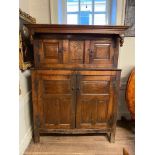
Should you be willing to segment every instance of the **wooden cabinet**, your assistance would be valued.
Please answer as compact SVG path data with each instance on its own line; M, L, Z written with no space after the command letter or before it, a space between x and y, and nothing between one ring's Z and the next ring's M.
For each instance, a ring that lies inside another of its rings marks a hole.
M27 26L30 33L34 51L34 67L32 70L32 87L34 134L34 141L39 142L40 133L61 133L65 134L90 133L108 133L111 142L114 142L117 116L117 109L119 94L120 75L121 70L117 68L118 54L119 46L122 41L121 35L128 27L120 26L88 26L46 25L32 24Z
M117 103L114 104L114 94L116 95L118 94L114 93L115 90L118 86L119 88L118 83L119 75L118 75L117 76L115 71L105 71L107 72L101 71L82 71L78 73L77 78L78 87L77 94L77 108L76 127L79 128L100 129L106 129L110 127L109 121L113 121L112 119L114 107L115 107ZM120 72L118 71L117 71L117 75Z
M75 120L74 115L74 103L75 98L74 87L75 79L71 71L64 71L58 70L56 71L40 71L36 73L38 78L34 77L34 78L38 80L37 86L37 90L38 95L36 96L38 101L39 102L35 104L38 104L40 108L39 113L41 119L40 120L40 127L44 129L57 129L61 128L64 129L73 128L75 127L74 120Z

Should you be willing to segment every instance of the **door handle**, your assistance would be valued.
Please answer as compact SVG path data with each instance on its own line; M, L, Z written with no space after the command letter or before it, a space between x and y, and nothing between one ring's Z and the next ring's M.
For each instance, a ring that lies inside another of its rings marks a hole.
M80 90L80 87L78 87L77 90Z
M72 91L76 90L73 86L72 89L71 87Z

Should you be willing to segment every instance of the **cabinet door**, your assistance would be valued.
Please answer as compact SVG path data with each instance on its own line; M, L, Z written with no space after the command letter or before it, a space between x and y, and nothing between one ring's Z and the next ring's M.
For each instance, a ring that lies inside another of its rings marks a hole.
M55 64L61 64L63 60L63 54L62 47L63 41L61 40L38 40L40 41L35 41L34 44L35 60L35 65L39 67L48 67L48 65Z
M54 70L56 71L48 71L44 70L46 71L37 71L38 87L37 92L38 90L38 101L37 105L38 111L40 118L40 125L41 129L65 129L74 128L75 126L75 106L74 108L75 102L75 90L74 85L75 87L74 81L75 83L75 77L72 71Z
M114 64L114 42L111 40L104 40L106 41L98 40L94 40L90 41L90 48L88 58L89 56L89 64L93 64L100 65L106 67L112 67Z
M116 108L116 99L114 102L114 97L116 94L114 96L114 81L116 81L116 72L110 71L80 71L78 77L77 75L77 80L78 84L77 85L79 90L77 94L77 104L76 123L76 127L79 128L88 128L86 129L92 128L97 129L99 128L106 129L111 126L110 121L115 121L111 119L113 119L115 113L114 108Z

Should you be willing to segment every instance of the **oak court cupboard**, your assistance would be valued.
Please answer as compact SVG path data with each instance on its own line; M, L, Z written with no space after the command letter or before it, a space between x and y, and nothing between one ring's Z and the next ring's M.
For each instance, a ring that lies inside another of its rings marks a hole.
M80 134L87 133L107 133L111 142L115 142L115 135L117 116L117 111L121 70L117 68L119 52L119 46L123 46L123 35L128 26L103 26L69 25L58 25L36 24L27 24L34 53L34 67L32 70L32 91L33 109L34 141L39 143L40 133Z

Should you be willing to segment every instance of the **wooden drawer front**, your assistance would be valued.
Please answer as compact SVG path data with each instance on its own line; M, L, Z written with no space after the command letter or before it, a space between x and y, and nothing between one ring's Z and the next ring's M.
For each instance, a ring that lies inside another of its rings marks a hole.
M106 40L108 41L104 40L106 41L98 40L94 40L96 41L90 41L89 59L89 63L91 64L106 65L113 66L114 62L114 47L113 43L114 45L113 41L109 40L110 41Z
M75 126L74 105L74 101L75 95L73 91L72 90L74 86L74 79L75 77L70 73L72 72L58 71L40 71L37 73L38 79L38 99L39 111L41 122L41 128L44 129L65 129L74 128Z
M60 64L64 62L62 62L63 60L63 54L62 47L63 41L61 40L44 40L40 41L36 41L36 43L39 49L37 50L36 48L35 53L35 64L38 66L43 67L47 65L54 64ZM39 54L38 52L39 50Z
M115 71L108 72L100 71L96 71L89 72L81 71L78 76L77 80L78 82L79 90L77 94L77 104L76 127L79 128L106 128L109 126L109 122L112 117L114 113L114 107L116 106L114 100L114 90L118 85L117 76Z

